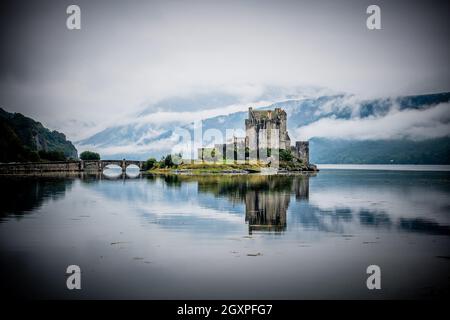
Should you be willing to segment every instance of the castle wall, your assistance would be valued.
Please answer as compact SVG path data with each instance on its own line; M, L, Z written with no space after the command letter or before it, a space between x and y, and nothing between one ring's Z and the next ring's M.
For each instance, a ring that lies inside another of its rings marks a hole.
M305 163L305 164L309 165L309 142L307 141L296 141L295 150L295 155Z

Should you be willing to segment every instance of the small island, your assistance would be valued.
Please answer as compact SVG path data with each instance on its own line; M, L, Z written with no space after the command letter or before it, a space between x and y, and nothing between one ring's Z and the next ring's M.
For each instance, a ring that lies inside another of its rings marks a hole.
M280 161L280 166L277 168L273 168L269 165L264 163L212 163L204 162L206 163L187 163L183 162L179 164L166 164L171 162L165 160L172 155L168 155L160 161L156 161L153 157L144 163L144 169L149 173L160 173L165 174L169 173L180 174L237 174L260 173L274 174L281 173L286 173L315 172L319 171L315 165L306 166L297 160L287 161Z
M287 113L279 107L272 110L254 110L249 107L249 117L245 121L245 137L233 136L230 142L217 144L210 147L202 147L198 149L196 161L183 159L181 154L167 155L159 161L153 158L148 159L143 165L143 169L153 173L213 174L277 173L298 172L313 172L318 171L317 167L309 162L309 141L296 141L295 146L291 146L291 141L287 129Z

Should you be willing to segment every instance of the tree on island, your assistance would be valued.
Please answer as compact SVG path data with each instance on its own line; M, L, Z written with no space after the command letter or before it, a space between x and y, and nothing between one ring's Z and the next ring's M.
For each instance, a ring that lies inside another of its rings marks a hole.
M162 156L160 161L159 161L152 157L148 158L143 164L143 168L144 170L148 170L162 168L171 168L176 167L184 162L182 160L182 155L183 154L180 153L176 154L169 154L165 156Z
M172 156L173 155L169 154L162 160L164 167L168 168L173 167L174 164L172 160Z
M279 157L281 161L285 161L288 162L293 161L294 158L290 150L280 149L279 152Z
M85 151L80 154L80 159L83 160L100 160L100 155L97 153L89 151Z
M151 157L153 158L149 158L144 164L144 170L149 170L155 168L158 163L158 162L155 158Z

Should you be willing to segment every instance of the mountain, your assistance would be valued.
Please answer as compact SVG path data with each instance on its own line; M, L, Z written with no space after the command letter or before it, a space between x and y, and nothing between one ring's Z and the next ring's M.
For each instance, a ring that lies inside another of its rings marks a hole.
M268 86L250 98L227 92L218 91L198 92L185 96L170 97L150 104L135 114L132 114L129 121L124 123L123 119L118 120L119 124L106 128L82 140L75 142L82 149L95 149L102 153L118 156L118 153L112 153L111 149L122 149L134 144L140 149L146 145L169 138L177 128L185 128L194 119L186 120L183 116L187 112L198 115L197 119L209 119L215 117L211 114L221 114L231 116L235 109L246 110L243 106L254 100L257 107L272 104L266 101L279 101L287 99L298 99L303 97L316 95L320 92L330 91L319 87L284 88L272 86ZM133 152L123 153L123 155L142 157L134 148ZM155 120L159 114L166 115L162 121ZM244 112L237 116L238 120L247 113ZM239 123L235 128L241 128L243 124ZM155 151L154 146L150 146L151 152Z
M0 108L0 162L29 161L36 161L40 159L39 153L41 156L48 156L47 160L56 154L62 153L65 158L78 159L77 151L73 144L67 140L64 134L56 131L51 131L38 122L19 113L10 113Z
M450 138L444 137L442 138L429 139L421 141L413 141L404 139L386 140L365 140L361 141L349 140L334 140L318 138L314 138L310 140L310 151L311 149L310 162L318 164L450 164Z
M450 111L450 92L433 94L373 99L361 99L351 94L331 94L289 99L263 106L253 105L258 109L266 109L283 108L288 113L288 130L292 140L311 139L310 153L311 161L317 163L450 163L449 145L450 133L448 127ZM194 137L193 124L183 124L180 118L179 122L156 124L143 121L131 122L125 125L108 128L78 143L79 147L92 148L111 157L134 159L145 159L151 156L160 156L171 151L180 141L181 132L187 132ZM247 110L205 118L202 122L203 134L210 129L218 130L224 134L228 130L244 131L244 121L247 117ZM323 130L306 131L321 123L327 119L332 127L333 123L347 124L346 128L360 126L360 132L365 133L364 126L369 125L380 133L381 139L376 135L366 138L352 136L339 132L334 136L323 136L322 131L327 131L326 122ZM377 121L384 119L394 130L398 120L398 129L395 133L399 136L383 136L383 123L377 128ZM412 118L416 121L409 128L404 120ZM212 140L205 139L204 144ZM144 114L150 114L147 109ZM420 127L415 127L419 123Z

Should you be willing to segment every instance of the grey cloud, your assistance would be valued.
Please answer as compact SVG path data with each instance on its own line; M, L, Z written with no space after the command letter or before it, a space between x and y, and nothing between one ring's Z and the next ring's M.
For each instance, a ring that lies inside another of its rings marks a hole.
M38 119L52 128L60 127L70 119L76 118L82 122L94 122L98 125L138 113L150 105L149 114L157 110L158 101L176 96L188 96L199 91L219 91L224 88L237 95L239 101L250 102L260 89L269 86L287 87L292 86L315 85L366 96L403 95L450 91L449 58L449 4L446 0L431 3L401 0L391 1L377 1L382 10L382 31L369 31L365 26L365 9L372 1L345 0L341 1L130 1L77 1L82 10L82 30L69 32L65 27L65 9L72 1L19 1L4 2L0 15L0 40L2 44L0 59L0 105L8 110L21 112ZM76 132L79 128L74 122L68 132ZM186 112L195 110L198 106L186 106Z
M308 125L298 128L295 133L296 138L303 140L315 137L322 137L334 139L373 140L400 139L423 140L433 138L437 138L450 136L450 103L442 103L435 106L420 110L414 109L410 109L400 110L392 108L390 112L385 115L379 116L372 116L365 118L353 117L350 119L338 119L334 117L323 118Z

